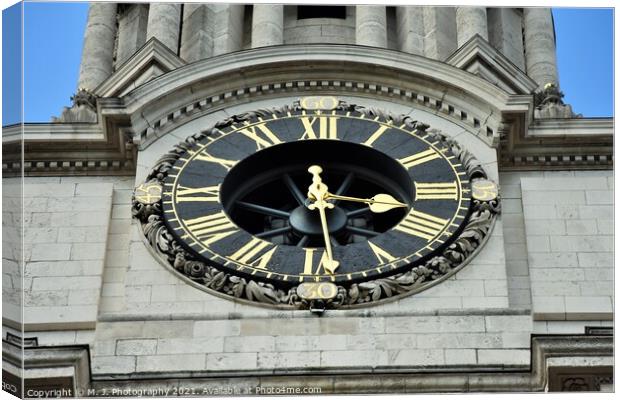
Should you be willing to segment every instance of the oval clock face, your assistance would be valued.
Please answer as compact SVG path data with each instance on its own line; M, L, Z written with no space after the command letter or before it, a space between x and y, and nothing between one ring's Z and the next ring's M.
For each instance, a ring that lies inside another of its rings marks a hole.
M195 143L176 161L164 182L162 200L165 222L177 241L197 258L227 272L269 282L283 287L304 282L357 282L397 273L423 263L446 246L465 224L470 206L470 186L467 174L450 150L423 132L377 118L371 119L357 112L316 110L285 113L229 125Z

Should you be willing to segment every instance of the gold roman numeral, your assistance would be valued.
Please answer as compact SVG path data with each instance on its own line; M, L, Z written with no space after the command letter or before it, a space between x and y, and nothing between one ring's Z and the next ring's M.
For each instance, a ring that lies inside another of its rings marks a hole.
M282 143L280 139L267 127L265 123L264 123L244 128L238 130L238 132L242 134L255 141L257 146L258 150L277 144Z
M397 258L393 256L389 253L383 249L369 241L367 243L379 261L380 263L385 264L390 263L397 259Z
M216 213L188 220L183 220L183 222L193 235L194 235L200 240L203 245L207 246L224 238L238 231L237 227L234 224L223 211L221 211Z
M337 139L337 123L338 117L325 116L313 117L307 117L300 117L305 130L305 131L301 138L302 139ZM318 124L319 132L317 137L315 129Z
M313 261L315 249L313 248L306 248L305 251L304 270L303 275L324 275L329 273L324 267L325 264L329 259L325 250L323 250L318 263L315 268Z
M412 167L435 159L440 157L440 154L430 147L429 149L412 155L398 160L402 164L407 168L411 168Z
M395 229L405 233L425 239L429 241L438 235L444 228L447 224L449 220L436 217L432 215L417 211L412 209L402 222L393 229Z
M271 243L257 238L252 238L249 242L237 250L236 252L229 256L229 258L239 263L256 267L256 268L265 270L270 260L278 246L274 246ZM270 246L274 247L269 250L264 252L262 251Z
M451 182L439 183L424 183L414 182L416 195L414 200L440 200L444 199L457 200L458 196L458 190L456 181Z
M219 191L220 187L219 185L206 187L196 188L191 188L179 185L178 184L175 194L175 200L178 202L194 201L201 202L209 201L207 202L219 202ZM199 194L204 196L196 196Z
M229 160L216 157L213 156L203 151L203 152L196 156L196 159L199 160L209 162L216 163L229 170L237 163L237 160Z
M388 129L390 128L388 127L390 126L382 125L362 144L372 147L373 143Z

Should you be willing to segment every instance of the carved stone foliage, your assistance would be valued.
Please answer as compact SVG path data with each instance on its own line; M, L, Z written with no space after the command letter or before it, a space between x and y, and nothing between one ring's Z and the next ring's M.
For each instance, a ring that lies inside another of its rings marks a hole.
M234 275L195 259L174 239L164 223L160 201L145 202L143 198L139 201L133 197L132 215L140 221L145 239L158 257L175 270L207 290L232 299L237 299L285 308L340 308L364 306L422 291L455 273L469 262L484 243L500 210L500 196L490 201L473 200L472 207L466 226L442 252L421 265L416 266L407 271L383 278L345 285L338 286L334 298L314 302L303 299L297 294L297 285L284 290L269 283ZM280 115L302 109L297 101L292 106L270 109L262 109L230 117L217 123L212 127L189 137L159 159L142 186L162 183L175 162L192 144L206 136L219 136L223 127L258 117L265 117L274 114ZM337 110L356 111L373 118L379 116L397 125L405 124L409 127L424 131L435 139L447 145L465 168L470 181L487 178L485 171L473 155L453 140L425 124L404 115L397 115L377 109L348 104L340 100Z

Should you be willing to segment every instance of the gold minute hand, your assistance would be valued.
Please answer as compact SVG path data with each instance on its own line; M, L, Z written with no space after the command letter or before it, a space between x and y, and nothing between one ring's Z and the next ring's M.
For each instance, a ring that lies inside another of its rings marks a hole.
M328 192L325 197L326 200L330 199L348 201L365 203L368 204L371 211L376 213L380 213L388 211L394 208L401 207L407 208L409 206L406 204L398 201L393 197L387 194L380 193L368 199L336 195L332 194Z
M325 197L328 192L328 188L322 181L320 175L322 168L316 165L312 165L308 170L313 176L313 181L308 190L308 197L315 201L307 206L311 210L318 209L320 216L322 228L328 259L323 268L332 276L339 265L339 262L333 259L332 249L331 246L327 221L325 210L327 208L329 209L334 208L334 205L326 201Z

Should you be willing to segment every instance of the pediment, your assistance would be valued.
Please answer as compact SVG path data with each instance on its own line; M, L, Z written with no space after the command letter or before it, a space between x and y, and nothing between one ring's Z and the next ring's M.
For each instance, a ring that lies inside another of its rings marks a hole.
M477 34L473 37L447 59L446 63L476 75L503 89L511 94L531 94L538 87L537 83L530 78L516 66L505 56L498 51L488 42Z
M152 80L161 75L187 64L166 46L156 39L152 38L132 56L127 61L120 65L114 73L99 86L95 90L95 94L99 97L121 97L139 86Z

